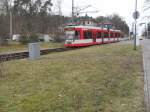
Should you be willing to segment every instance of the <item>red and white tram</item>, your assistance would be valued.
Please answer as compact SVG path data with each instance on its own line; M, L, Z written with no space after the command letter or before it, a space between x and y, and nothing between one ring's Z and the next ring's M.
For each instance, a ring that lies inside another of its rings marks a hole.
M84 26L83 25L79 26L67 26L65 29L66 38L65 45L67 47L76 47L87 46L99 44L103 44L116 42L120 41L121 33L121 31L119 30L114 30L112 29L108 30L107 28L103 28L103 29L99 27L88 26Z

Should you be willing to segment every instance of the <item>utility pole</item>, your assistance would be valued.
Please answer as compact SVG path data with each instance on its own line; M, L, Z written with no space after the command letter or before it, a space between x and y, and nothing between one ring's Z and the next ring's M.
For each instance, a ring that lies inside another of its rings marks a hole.
M146 33L147 33L146 22L145 24L145 34L144 34L146 39L146 36L148 39L148 35Z
M148 27L149 27L147 23L147 38L148 40L149 38L149 28Z
M12 40L12 13L10 9L10 40Z
M134 41L134 50L136 50L136 46L137 42L136 44L137 40L136 42L137 36L137 19L138 19L140 15L138 11L137 10L137 0L135 0L135 12L133 13L133 17L135 20L135 28Z
M57 0L57 8L59 16L62 16L62 10L61 6L62 4L62 0Z
M136 50L136 40L137 28L136 29L137 25L137 18L135 18L135 31L134 44L134 50ZM136 0L135 5L135 12L137 12L137 0Z
M74 0L72 0L72 19L74 19Z

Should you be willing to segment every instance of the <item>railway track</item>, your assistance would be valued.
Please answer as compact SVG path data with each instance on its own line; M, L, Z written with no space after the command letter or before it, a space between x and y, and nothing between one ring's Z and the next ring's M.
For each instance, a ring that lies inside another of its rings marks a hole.
M2 62L9 61L13 60L20 59L28 58L29 56L29 52L27 51L20 51L20 52L6 53L0 53L0 64ZM53 48L49 49L43 49L39 52L41 52L41 55L45 55L53 52L62 52L72 50L84 48L85 47L75 48L67 48L63 47L65 48L55 48L51 49ZM123 40L121 41L126 41L124 40ZM86 47L88 47L87 45Z
M14 60L19 59L24 59L29 57L29 52L27 51L23 51L19 52L7 53L1 53L0 56L0 62L2 62ZM45 55L53 52L62 52L72 50L78 49L76 48L55 48L53 49L43 49L39 52L41 52L41 55Z

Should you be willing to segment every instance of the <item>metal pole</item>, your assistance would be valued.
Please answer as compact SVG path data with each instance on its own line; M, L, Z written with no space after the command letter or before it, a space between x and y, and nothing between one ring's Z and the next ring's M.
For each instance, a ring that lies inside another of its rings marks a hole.
M103 21L102 24L102 43L104 43L104 34L103 30L104 26Z
M137 28L136 27L137 21L135 19L135 29L134 42L134 50L136 50L136 38L137 30L136 32Z
M12 13L10 9L10 40L12 40Z
M72 20L74 17L74 0L72 0Z
M145 22L145 29L144 34L146 40L147 37L147 27Z
M130 29L129 30L128 34L129 36L129 40L131 40Z
M137 25L136 27L137 23L137 18L135 18L135 29L134 42L134 50L136 50L136 39L137 27L136 29ZM137 0L135 0L135 12L137 12Z
M145 39L146 39L148 35L147 34L147 26L145 22L145 33L144 31L145 35L144 33Z
M149 38L149 34L148 27L148 23L147 25L147 39Z

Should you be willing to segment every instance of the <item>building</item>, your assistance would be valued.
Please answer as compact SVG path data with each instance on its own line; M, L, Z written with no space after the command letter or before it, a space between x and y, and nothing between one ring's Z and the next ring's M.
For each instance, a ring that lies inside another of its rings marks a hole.
M108 21L107 22L103 22L98 24L99 27L103 28L112 29L116 29L115 25Z
M81 17L77 17L72 20L71 18L70 20L65 23L67 24L64 24L64 28L66 26L75 26L80 25L87 26L91 26L103 28L107 28L108 30L111 29L116 29L115 25L113 24L109 21L104 21L100 23L93 18L86 15L86 16Z
M97 26L97 21L91 17L90 17L87 15L80 17L69 18L68 22L67 20L65 26L71 26L78 25L91 26Z
M80 19L79 25L80 23L80 25L89 26L97 26L97 22L93 19Z

